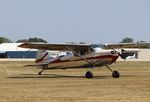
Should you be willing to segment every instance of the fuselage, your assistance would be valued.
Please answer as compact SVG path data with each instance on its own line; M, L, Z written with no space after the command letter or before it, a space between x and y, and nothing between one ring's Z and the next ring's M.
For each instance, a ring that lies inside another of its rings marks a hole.
M96 67L94 66L99 67L109 65L113 63L118 59L119 55L117 53L113 53L113 51L111 50L99 50L83 55L81 55L81 57L76 55L72 53L70 53L66 55L59 56L55 58L50 59L49 62L49 66L52 67L65 68L69 68L73 67L71 68L80 67L86 68L91 67Z

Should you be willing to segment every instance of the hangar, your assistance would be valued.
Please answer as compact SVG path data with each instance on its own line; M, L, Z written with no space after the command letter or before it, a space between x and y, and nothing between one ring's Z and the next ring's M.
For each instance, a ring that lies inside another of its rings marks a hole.
M37 50L33 49L22 48L16 47L21 44L23 43L3 43L1 44L0 45L0 58L35 58Z
M141 50L138 55L138 60L145 61L150 61L150 49L141 49Z

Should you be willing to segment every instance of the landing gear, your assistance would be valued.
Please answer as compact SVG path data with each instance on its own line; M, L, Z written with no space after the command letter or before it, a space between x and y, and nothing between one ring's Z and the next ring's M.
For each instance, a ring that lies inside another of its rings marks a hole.
M87 71L85 75L86 78L93 78L93 73L91 71Z
M38 74L39 75L41 75L44 70L43 68Z
M41 66L42 68L42 70L37 74L40 75L41 75L43 71L47 69L48 68L48 64L45 64Z
M115 78L119 78L120 77L120 73L117 71L113 71L112 73L112 77Z
M110 69L109 66L105 66L112 72L112 77L115 78L119 78L120 77L120 73L119 72L115 70L116 71L112 71L111 67Z

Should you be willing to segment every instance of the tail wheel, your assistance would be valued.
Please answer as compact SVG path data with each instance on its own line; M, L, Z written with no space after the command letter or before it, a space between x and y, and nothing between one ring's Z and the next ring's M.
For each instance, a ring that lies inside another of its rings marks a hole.
M87 71L85 77L88 78L93 78L93 73L91 71Z
M39 75L41 75L44 70L43 68L38 74Z
M38 75L41 75L42 72L39 72Z
M113 71L112 73L112 77L115 78L119 78L120 77L120 73L117 71Z

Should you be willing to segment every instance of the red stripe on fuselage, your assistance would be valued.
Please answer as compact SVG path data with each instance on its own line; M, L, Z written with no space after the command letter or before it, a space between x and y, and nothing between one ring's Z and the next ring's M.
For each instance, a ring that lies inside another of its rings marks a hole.
M120 56L107 55L103 55L105 56L100 56L85 58L88 60L93 60L98 59L96 60L100 59L99 60L106 58L111 58L112 60L111 64L112 63L115 62L118 58ZM57 63L67 62L78 61L84 60L84 59L70 60L63 60L57 59L57 60L50 62L50 64Z

